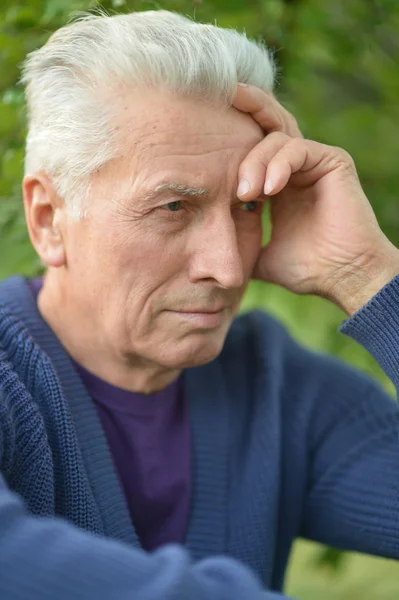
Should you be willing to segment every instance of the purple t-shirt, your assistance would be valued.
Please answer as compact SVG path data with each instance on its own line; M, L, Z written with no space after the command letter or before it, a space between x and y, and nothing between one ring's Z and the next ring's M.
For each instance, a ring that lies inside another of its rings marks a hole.
M190 429L187 403L184 396L181 377L162 391L148 395L126 391L104 381L85 369L72 359L73 363L96 406L127 501L132 519L143 548L149 551L168 543L184 543L188 520L190 500ZM42 281L38 278L29 282L37 298Z

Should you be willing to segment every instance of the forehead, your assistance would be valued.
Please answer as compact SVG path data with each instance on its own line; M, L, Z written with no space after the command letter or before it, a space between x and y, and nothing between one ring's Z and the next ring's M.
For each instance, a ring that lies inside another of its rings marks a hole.
M167 93L158 93L147 91L134 95L126 95L121 99L121 108L118 112L118 123L119 143L121 150L119 157L112 166L112 171L106 170L108 181L117 181L121 194L130 196L139 190L142 196L143 188L153 190L156 186L168 181L204 188L225 185L237 175L239 165L246 155L265 135L262 129L249 115L242 113L234 108L218 108L191 98L180 98Z
M249 115L242 113L234 108L219 108L192 98L181 98L166 92L158 93L147 90L139 94L123 97L123 108L120 112L120 141L130 149L137 153L149 151L161 155L181 151L184 155L197 154L221 150L232 150L244 148L248 151L264 137L264 133L260 127Z

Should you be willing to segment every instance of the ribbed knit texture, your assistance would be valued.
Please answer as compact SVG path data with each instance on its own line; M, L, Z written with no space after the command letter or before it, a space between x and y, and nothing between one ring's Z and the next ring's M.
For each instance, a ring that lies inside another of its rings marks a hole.
M186 547L167 546L149 555L142 550L132 525L96 411L62 346L41 318L26 282L18 276L0 283L0 598L4 600L97 599L278 600L292 541L300 535L343 548L399 558L399 420L397 404L375 382L336 359L311 352L297 344L277 321L260 311L242 316L234 321L220 357L206 366L186 370L183 378L189 406L192 435L192 499ZM363 344L399 386L399 276L339 329Z

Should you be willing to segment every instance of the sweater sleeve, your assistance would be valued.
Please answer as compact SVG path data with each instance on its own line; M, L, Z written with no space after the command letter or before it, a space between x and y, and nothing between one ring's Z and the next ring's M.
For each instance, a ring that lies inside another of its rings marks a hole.
M399 414L398 405L383 389L378 383L352 370L342 368L324 397L317 402L309 429L309 451L310 461L308 490L306 495L302 536L340 548L399 559ZM399 391L399 276L391 281L363 307L341 325L339 331L355 340L370 352Z
M160 600L248 600L289 600L284 596L263 590L260 583L246 567L233 559L222 557L213 557L192 565L185 549L176 545L166 546L152 554L136 549L125 544L85 532L58 518L41 518L30 515L20 497L9 490L0 473L0 599L5 600L66 600L72 598L76 600Z

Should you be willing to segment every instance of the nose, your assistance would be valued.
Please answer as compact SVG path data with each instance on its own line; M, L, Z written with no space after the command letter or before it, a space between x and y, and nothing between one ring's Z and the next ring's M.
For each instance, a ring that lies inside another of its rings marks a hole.
M230 211L228 213L211 219L206 219L201 230L197 231L191 255L190 268L190 281L194 283L203 280L211 280L223 288L228 289L239 288L244 285L245 278L242 258L239 249L236 227Z

